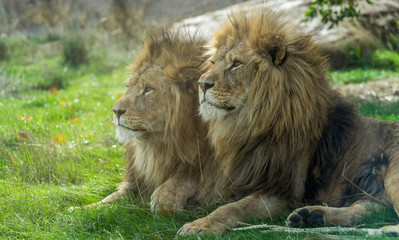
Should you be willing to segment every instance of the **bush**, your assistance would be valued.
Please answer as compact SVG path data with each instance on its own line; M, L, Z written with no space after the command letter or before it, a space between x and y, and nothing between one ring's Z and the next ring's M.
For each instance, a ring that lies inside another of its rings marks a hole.
M74 67L87 63L87 51L86 49L84 40L81 38L73 38L65 41L63 45L63 50L64 62L69 65Z
M67 79L68 81L67 74L63 71L61 71L57 69L51 69L51 70L43 72L43 75L44 81L40 86L39 84L39 89L47 90L53 88L51 87L56 87L57 89L61 89L66 87L69 85Z
M8 48L5 42L4 42L0 40L0 61L7 60L8 60L9 57L8 52Z
M399 69L399 55L398 53L394 51L384 50L379 50L375 51L372 57L372 66L376 68L387 69L395 70Z

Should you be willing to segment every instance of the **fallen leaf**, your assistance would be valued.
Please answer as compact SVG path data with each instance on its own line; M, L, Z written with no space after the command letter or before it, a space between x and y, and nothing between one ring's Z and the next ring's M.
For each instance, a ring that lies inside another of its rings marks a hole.
M66 101L62 100L60 102L59 100L59 105L66 105L68 103Z
M55 86L51 86L51 88L49 90L50 93L54 93L57 92L57 87Z
M69 121L72 123L78 123L82 122L82 119L78 118L73 118Z
M66 138L64 136L62 132L58 138L58 142L63 143L65 143L66 142Z
M59 136L52 137L51 140L53 143L58 143L62 144L66 143L66 139L64 135L63 134L62 132Z
M174 213L173 209L169 208L168 209L164 209L160 210L158 214L160 215L167 216L172 215Z
M19 137L22 139L28 139L28 133L24 132L19 132Z

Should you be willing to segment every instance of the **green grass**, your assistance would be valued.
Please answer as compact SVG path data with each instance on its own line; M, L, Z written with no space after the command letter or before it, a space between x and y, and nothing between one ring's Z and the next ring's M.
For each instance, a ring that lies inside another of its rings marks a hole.
M85 38L88 48L87 64L74 67L65 64L62 55L62 35L53 38L17 36L1 40L7 45L8 53L7 60L0 61L0 239L172 239L183 224L210 213L215 207L206 207L166 216L155 216L150 213L148 205L140 203L131 195L111 206L94 209L80 209L70 213L67 209L73 206L83 206L100 200L115 190L122 177L124 167L123 156L124 148L114 139L114 129L111 123L112 117L111 107L120 94L124 92L124 82L128 75L124 66L132 61L138 42L115 43L107 39L99 39L93 36ZM201 236L200 239L317 239L323 236L312 234L299 234L272 232L264 233L262 229L237 232L230 232L224 235ZM340 78L353 82L365 76L361 82L398 74L397 69L389 67L389 72L380 69L354 70L331 73L340 82L345 82ZM399 114L399 105L395 103L390 105L379 105L372 103L362 103L359 109L362 115L397 121ZM372 227L380 227L379 223L397 223L397 216L388 209L386 214L377 214L378 218L365 217L363 222ZM289 212L277 219L260 221L249 221L253 224L265 223L282 225ZM196 235L187 239L199 239Z
M390 77L399 77L399 53L395 51L383 50L376 50L367 61L360 61L361 63L355 65L358 67L351 69L345 69L332 72L330 74L333 84L360 83L370 81L374 81L379 80Z
M358 83L362 83L370 81L375 81L385 79L391 77L399 77L399 73L398 71L379 69L368 68L364 69L358 68L357 69L343 70L332 72L328 75L330 75L332 80L332 84L337 84Z

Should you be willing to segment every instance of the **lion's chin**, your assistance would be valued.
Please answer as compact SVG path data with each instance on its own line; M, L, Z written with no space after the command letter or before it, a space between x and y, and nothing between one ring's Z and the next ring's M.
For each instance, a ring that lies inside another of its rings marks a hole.
M229 113L229 109L225 109L217 107L205 101L201 103L200 108L200 114L203 120L206 121L220 119L227 115Z
M122 126L118 126L116 130L116 137L120 143L125 143L134 138L140 139L142 136L143 132L141 131L133 131L126 128Z

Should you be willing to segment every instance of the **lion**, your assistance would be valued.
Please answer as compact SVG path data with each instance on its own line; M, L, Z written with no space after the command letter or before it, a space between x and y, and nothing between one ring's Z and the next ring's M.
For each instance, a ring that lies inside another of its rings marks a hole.
M162 211L182 210L199 191L198 186L201 175L201 165L205 166L208 159L209 145L206 139L207 127L201 120L198 114L198 86L197 81L203 72L200 67L205 60L204 49L205 40L197 36L191 36L180 30L163 28L148 31L142 52L137 57L134 64L130 66L130 76L128 80L126 93L113 105L114 118L118 140L126 146L126 166L123 179L118 190L99 202L88 205L92 207L112 203L127 193L131 193L144 201L151 198L151 211L155 213Z
M287 226L326 226L335 225L352 226L366 211L369 206L393 206L399 215L399 145L399 124L360 116L353 105L345 100L331 88L326 73L329 67L329 58L323 55L316 41L311 36L281 17L281 13L266 8L247 13L239 12L231 14L230 18L214 36L207 53L209 59L204 67L206 71L199 80L200 115L209 125L208 137L215 151L215 161L218 165L214 179L217 190L228 198L237 200L221 206L207 216L183 225L178 233L182 235L201 233L223 233L249 218L273 218L283 214L288 209L294 210L287 220ZM304 202L328 203L322 206L304 206Z

